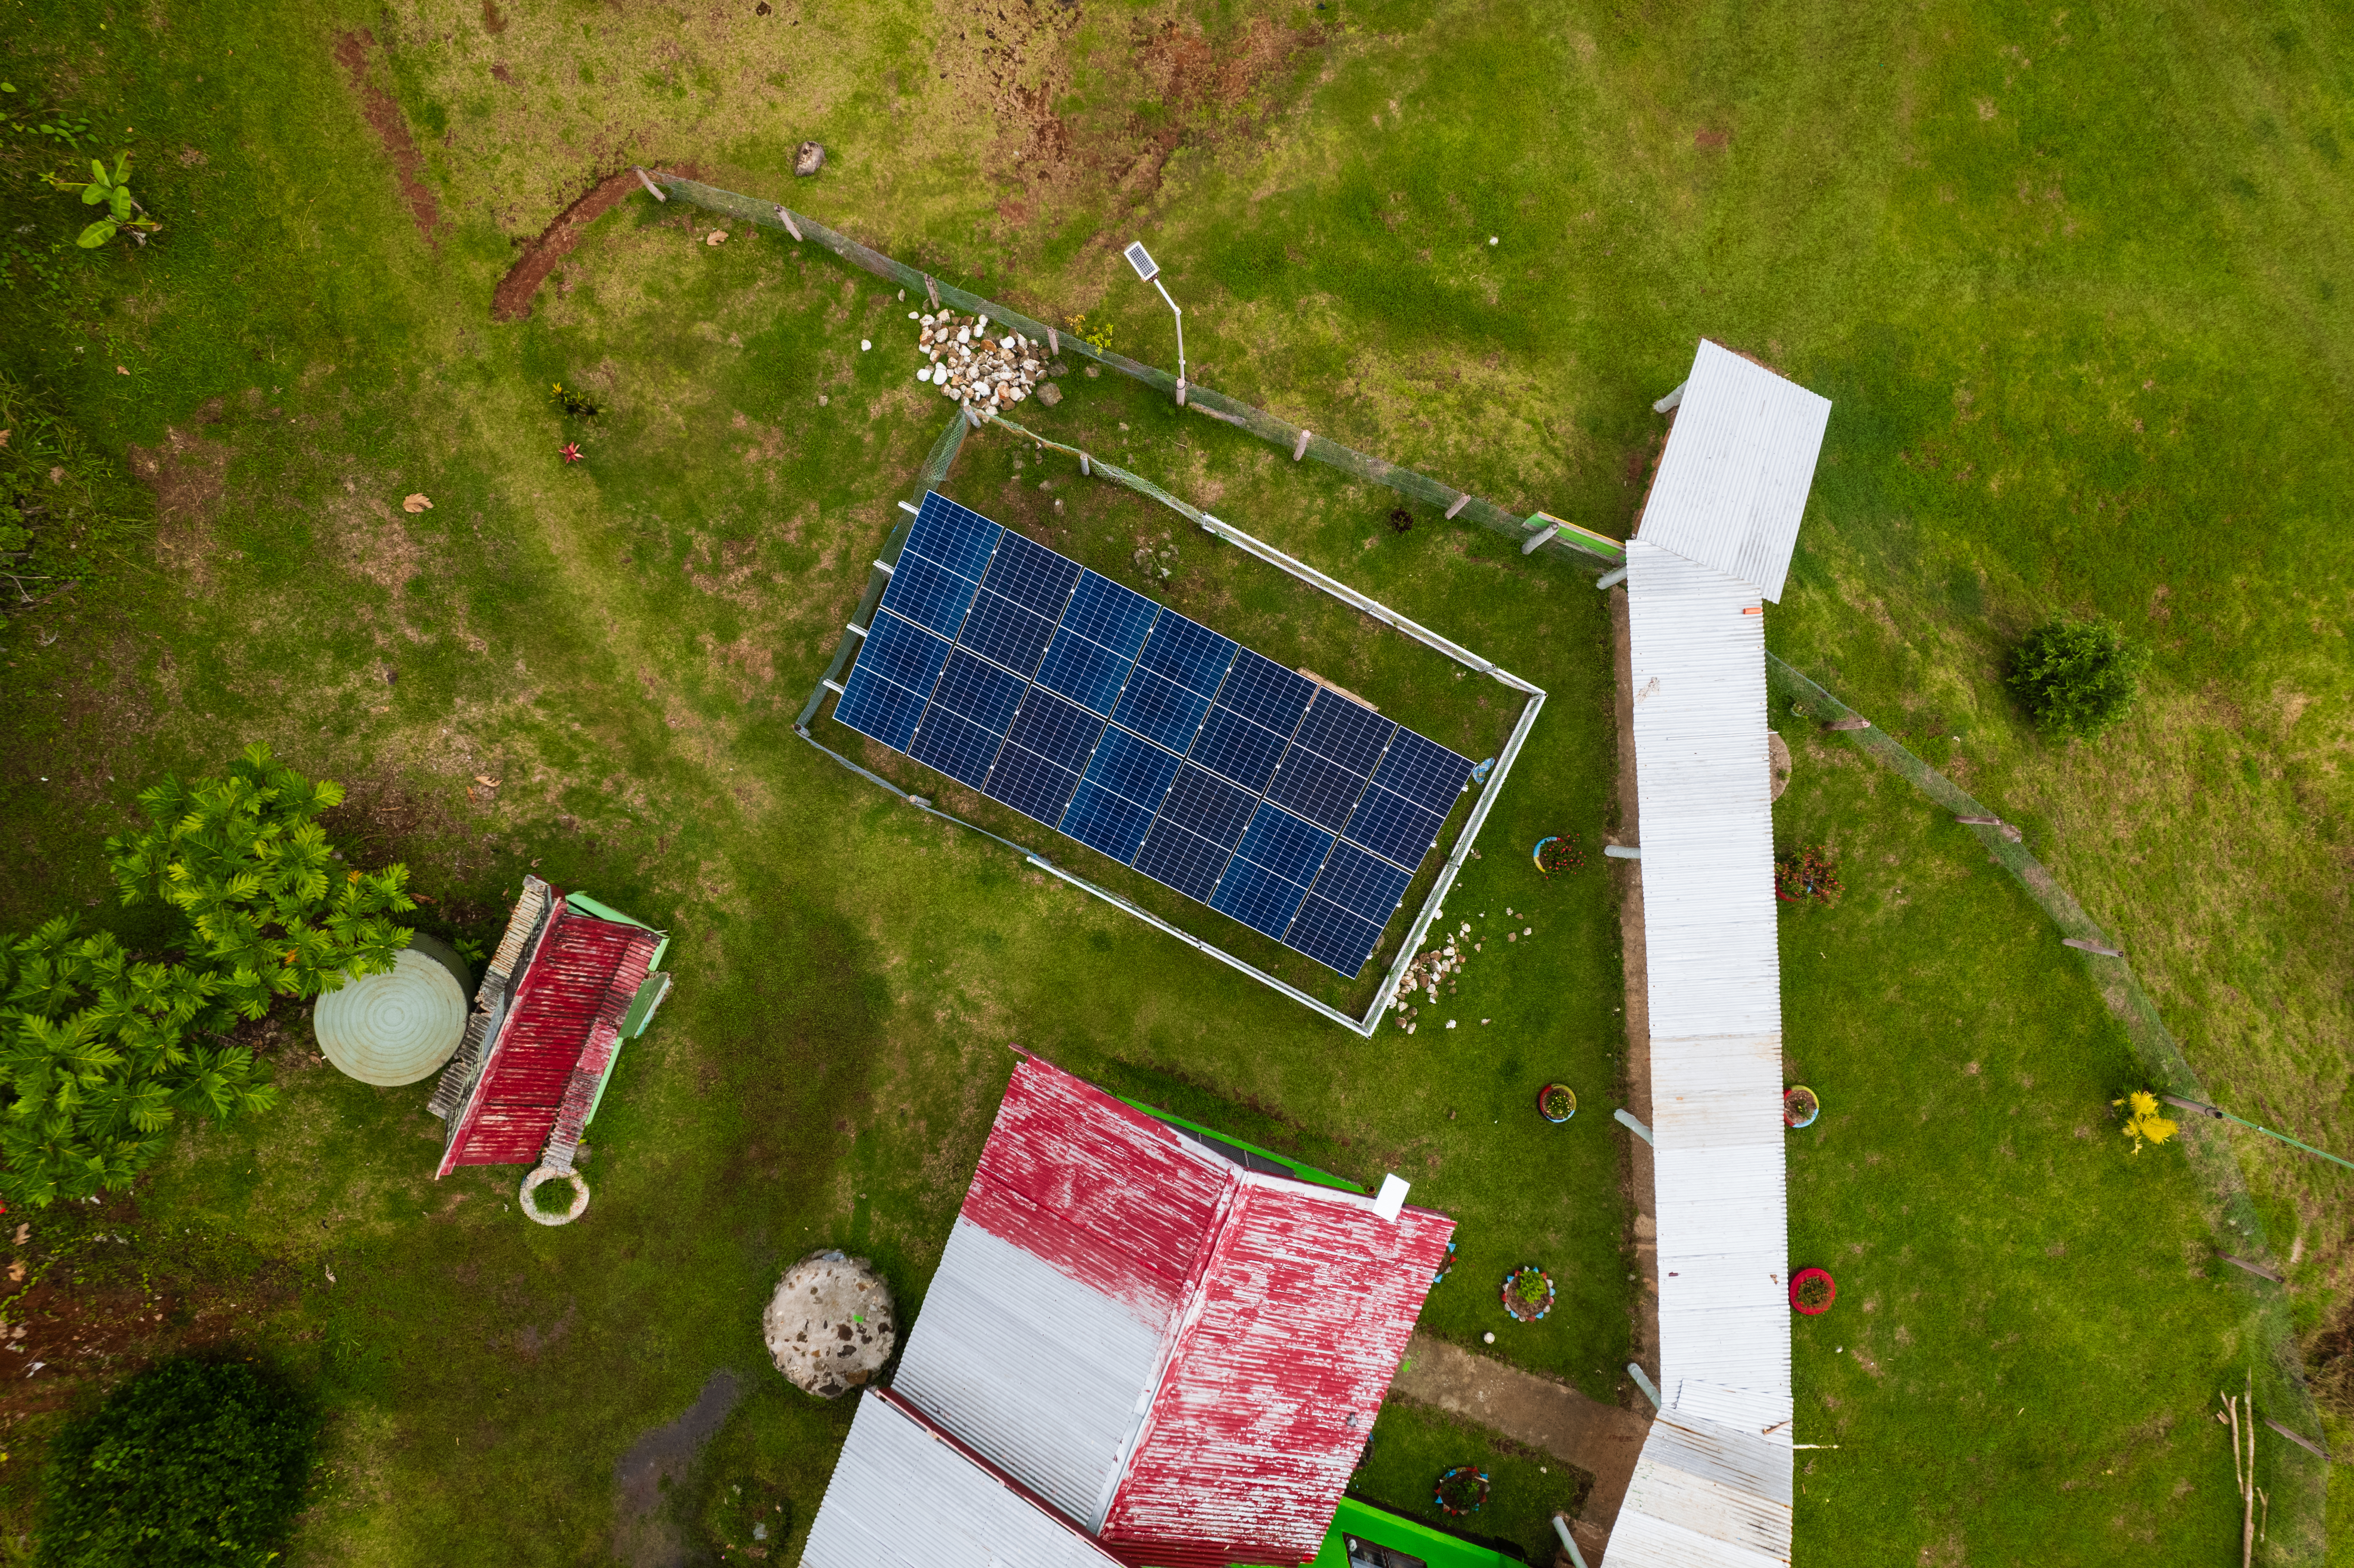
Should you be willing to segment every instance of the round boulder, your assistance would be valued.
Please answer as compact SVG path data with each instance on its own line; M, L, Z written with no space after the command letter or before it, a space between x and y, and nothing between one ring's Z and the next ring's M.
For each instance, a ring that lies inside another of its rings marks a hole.
M869 1382L889 1360L896 1344L894 1308L889 1289L865 1259L850 1257L836 1249L810 1253L786 1272L764 1314L764 1338L778 1369L797 1386L819 1397L832 1398Z

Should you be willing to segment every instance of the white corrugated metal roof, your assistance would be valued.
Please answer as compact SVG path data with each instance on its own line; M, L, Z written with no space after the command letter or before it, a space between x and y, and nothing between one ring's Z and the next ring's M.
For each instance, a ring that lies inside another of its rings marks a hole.
M1129 1306L1079 1283L1033 1254L961 1216L956 1224L895 1378L894 1387L1039 1496L1091 1530L1099 1529L1129 1443L1146 1412L1173 1327L1165 1318L1148 1321Z
M1769 600L1779 600L1829 418L1829 401L1712 342L1701 341L1636 536L1747 585Z
M1759 588L1655 543L1648 528L1628 546L1630 654L1649 1022L1663 1411L1652 1428L1607 1552L1616 1568L1749 1568L1789 1560L1792 1480L1790 1346L1778 964L1762 610Z
M800 1559L803 1568L1118 1568L1119 1563L1065 1520L983 1467L906 1409L871 1392L860 1396L850 1433Z

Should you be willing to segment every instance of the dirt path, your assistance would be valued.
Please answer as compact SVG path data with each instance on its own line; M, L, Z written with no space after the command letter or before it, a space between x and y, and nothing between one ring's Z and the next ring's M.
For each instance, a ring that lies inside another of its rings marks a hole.
M665 1482L674 1486L686 1479L702 1450L733 1410L744 1389L735 1372L722 1368L710 1376L689 1408L674 1421L645 1433L616 1464L617 1516L612 1557L632 1568L684 1568L691 1559L677 1520L663 1510Z
M378 48L370 29L362 28L339 35L334 56L345 69L366 118L393 164L402 195L421 236L437 249L438 207L431 188L425 183L423 161L397 102L387 92L369 80L369 55Z
M1406 1363L1391 1387L1394 1394L1468 1418L1592 1474L1595 1481L1583 1512L1572 1528L1590 1564L1597 1568L1649 1425L1646 1415L1591 1400L1576 1390L1419 1332L1409 1342Z
M514 262L493 291L493 320L504 323L527 319L537 289L556 266L570 252L591 223L641 188L636 173L627 167L601 179L548 225ZM679 172L692 177L684 165Z

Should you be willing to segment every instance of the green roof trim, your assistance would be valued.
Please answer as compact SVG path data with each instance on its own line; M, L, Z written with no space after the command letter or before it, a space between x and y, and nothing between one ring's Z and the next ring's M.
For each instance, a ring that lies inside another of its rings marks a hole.
M1344 1538L1352 1536L1417 1559L1434 1568L1528 1568L1519 1558L1508 1556L1432 1526L1386 1511L1356 1499L1343 1496L1332 1525L1310 1568L1350 1568Z
M1350 1181L1193 1122L1140 1100L1115 1094L1116 1098L1154 1118L1193 1134L1214 1145L1240 1151L1279 1167L1286 1173L1301 1181L1363 1195L1367 1189Z
M663 937L666 934L641 920L615 910L584 893L577 891L564 895L567 909L578 909L600 919L638 927Z

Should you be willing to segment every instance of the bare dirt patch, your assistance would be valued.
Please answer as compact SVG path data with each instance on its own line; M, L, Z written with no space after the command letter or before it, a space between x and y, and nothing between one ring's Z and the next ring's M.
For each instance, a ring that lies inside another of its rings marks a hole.
M165 563L199 588L208 581L210 524L224 493L226 471L233 450L225 443L167 426L164 440L152 448L128 447L132 471L155 493L158 515L157 549ZM219 420L217 398L205 411L208 423Z
M347 74L364 116L378 138L393 164L400 189L420 235L437 247L438 207L431 189L423 183L424 164L404 118L392 96L368 80L369 55L378 47L371 30L363 28L343 33L337 39L335 57Z
M575 247L589 225L641 188L635 172L624 168L600 179L586 193L559 214L525 250L495 288L491 316L499 323L521 321L531 315L533 299L542 282ZM691 178L696 174L692 165L683 165L677 172Z
M685 1480L704 1448L731 1412L744 1390L735 1373L724 1369L712 1373L692 1405L674 1421L645 1433L616 1464L617 1518L611 1554L632 1568L682 1568L690 1560L677 1524L662 1508L665 1490Z

